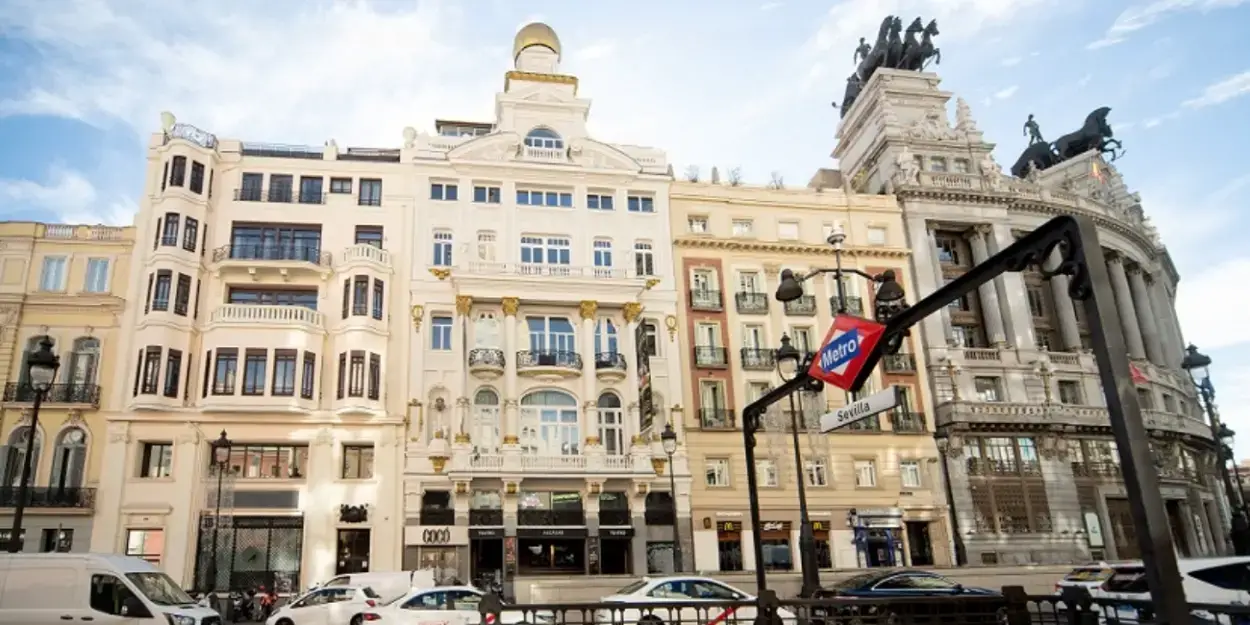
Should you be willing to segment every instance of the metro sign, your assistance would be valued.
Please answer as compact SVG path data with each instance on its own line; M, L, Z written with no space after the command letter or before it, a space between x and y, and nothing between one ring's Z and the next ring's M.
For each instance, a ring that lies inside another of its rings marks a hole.
M810 376L848 391L863 367L865 361L882 336L885 326L856 316L839 314L835 320L811 365L808 372Z

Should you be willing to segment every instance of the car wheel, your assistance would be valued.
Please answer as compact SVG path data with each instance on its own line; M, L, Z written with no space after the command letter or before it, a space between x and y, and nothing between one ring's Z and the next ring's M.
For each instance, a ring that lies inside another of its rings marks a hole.
M638 625L664 625L662 620L658 617L654 615L645 615L638 621Z
M358 614L354 616L349 621L350 625L362 625L363 621L363 615Z
M278 625L294 625L293 621L285 618L280 620L275 624Z

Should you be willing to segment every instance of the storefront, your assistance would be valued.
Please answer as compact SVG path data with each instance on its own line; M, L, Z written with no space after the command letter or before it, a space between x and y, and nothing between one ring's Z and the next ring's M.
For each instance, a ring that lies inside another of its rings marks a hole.
M262 586L282 594L299 592L304 532L304 520L302 516L222 516L205 515L201 517L195 564L194 588L198 590L216 589L221 590L257 589ZM216 537L216 562L212 558L214 534ZM210 579L210 570L216 567L215 584Z
M742 534L743 528L741 523L736 521L716 521L716 536L719 566L718 570L723 572L744 571Z
M591 544L598 553L597 562L591 558L590 567L590 574L619 575L628 575L633 573L633 563L632 546L635 533L633 527L618 527L608 528L600 527L598 537L592 537Z
M821 569L829 569L833 568L833 553L831 549L830 536L831 527L829 521L819 520L811 521L813 532L815 545L817 566Z
M865 508L851 511L848 519L854 531L854 542L861 567L885 567L902 566L905 562L903 552L903 514L899 508Z
M588 533L586 527L522 527L517 530L518 575L583 575L588 573L587 541Z
M791 543L791 523L787 521L763 521L760 530L761 550L763 558L763 569L771 571L790 571L795 569L795 558Z
M404 570L418 569L432 571L437 582L444 583L465 582L464 556L470 549L470 529L464 526L452 525L411 525L404 528L405 541Z

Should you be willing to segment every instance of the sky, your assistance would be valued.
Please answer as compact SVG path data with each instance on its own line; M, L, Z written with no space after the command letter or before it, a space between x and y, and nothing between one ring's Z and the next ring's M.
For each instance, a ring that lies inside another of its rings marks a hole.
M1244 42L1250 27L1250 0L648 0L577 2L551 0L365 1L292 0L184 2L149 0L3 0L0 4L0 219L130 224L142 189L147 136L158 129L161 110L222 137L259 142L399 148L405 125L431 132L434 118L490 121L518 27L543 20L557 31L564 49L562 71L579 76L582 96L593 99L589 129L600 140L663 148L677 170L740 167L748 182L767 182L775 172L789 185L803 185L817 168L830 166L838 118L830 103L841 99L858 37L872 38L885 14L938 19L942 87L967 99L999 162L1008 168L1026 144L1021 125L1032 112L1049 138L1077 129L1090 110L1109 105L1111 123L1126 152L1115 165L1142 199L1182 275L1178 307L1186 338L1213 358L1212 376L1222 417L1237 431L1239 456L1250 459L1250 302L1250 247L1243 241L1250 219L1244 199L1250 191L1250 57Z

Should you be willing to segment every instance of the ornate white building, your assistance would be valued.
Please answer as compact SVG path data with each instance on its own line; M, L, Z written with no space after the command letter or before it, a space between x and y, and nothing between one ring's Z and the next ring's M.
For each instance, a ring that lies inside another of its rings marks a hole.
M1228 518L1214 471L1214 446L1189 378L1180 369L1184 344L1173 307L1178 274L1135 194L1129 192L1116 169L1092 151L1022 180L1004 176L964 100L957 99L953 127L945 112L952 94L941 90L934 74L882 69L875 73L843 118L834 155L856 191L894 193L904 210L917 288L910 302L932 291L1056 215L1077 214L1093 219L1106 252L1118 311L1135 371L1134 379L1152 440L1174 537L1182 555L1224 553ZM1138 557L1135 536L1082 308L1073 304L1062 275L1048 282L1035 269L1006 274L921 324L935 400L938 443L944 453L956 530L956 546L972 564L1058 562Z
M560 73L561 46L554 32L544 24L529 24L517 34L504 90L496 96L495 119L484 123L437 121L434 135L406 129L403 161L420 169L411 238L411 331L404 347L412 399L404 483L404 566L438 566L463 578L512 581L530 574L644 573L670 566L675 512L689 542L689 506L683 497L674 508L658 434L671 404L680 401L682 354L676 343L676 302L668 212L669 169L661 150L599 142L586 133L590 102L578 96L578 78ZM689 485L683 450L674 461L683 493Z

